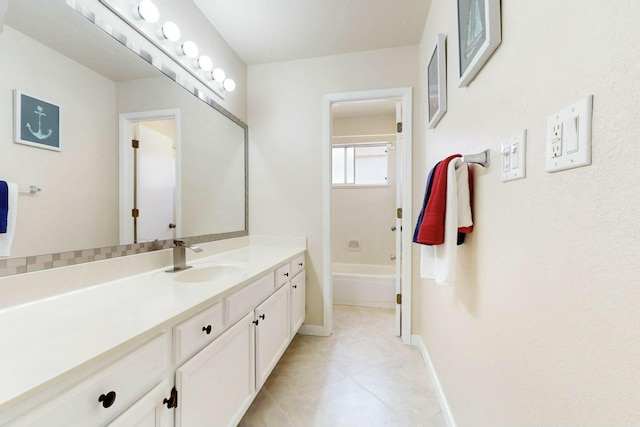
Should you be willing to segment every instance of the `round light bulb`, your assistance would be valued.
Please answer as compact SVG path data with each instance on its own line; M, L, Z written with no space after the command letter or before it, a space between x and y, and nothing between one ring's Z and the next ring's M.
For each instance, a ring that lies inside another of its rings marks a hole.
M181 33L179 27L174 22L168 21L162 25L160 30L160 34L163 38L174 42L180 40Z
M210 71L213 67L213 63L210 57L205 55L203 55L197 59L197 64L200 69L206 72L206 71Z
M159 10L155 4L150 0L142 0L139 4L137 8L137 12L140 18L151 23L157 22L159 18Z
M189 58L193 59L197 57L198 53L198 49L197 44L192 41L185 41L181 46L181 53Z
M226 91L231 92L235 90L236 85L234 81L230 79L226 79L223 83L223 86Z
M215 81L221 83L225 80L226 76L225 72L221 68L217 68L212 71L211 76Z

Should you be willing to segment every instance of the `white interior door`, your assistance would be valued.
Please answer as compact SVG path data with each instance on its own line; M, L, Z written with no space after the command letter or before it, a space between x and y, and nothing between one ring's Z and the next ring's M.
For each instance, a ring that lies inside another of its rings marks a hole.
M152 241L156 239L163 240L175 238L175 197L176 175L175 152L173 139L147 126L147 122L139 122L138 127L138 138L139 142L138 157L138 208L140 213L138 219L138 242Z
M402 227L402 219L396 215L395 234L395 252L396 256L395 263L395 283L396 295L402 295ZM396 210L402 209L402 194L403 172L402 162L403 156L403 141L402 132L397 131L402 129L397 127L396 132ZM395 327L396 336L401 336L402 324L402 306L396 298ZM402 101L396 101L396 123L402 123Z

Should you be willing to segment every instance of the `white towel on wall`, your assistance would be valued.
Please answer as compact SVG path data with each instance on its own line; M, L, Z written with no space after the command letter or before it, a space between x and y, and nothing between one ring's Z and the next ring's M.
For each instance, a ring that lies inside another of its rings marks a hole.
M17 216L18 194L18 186L12 183L8 183L8 199L7 228L7 233L0 234L0 257L9 257L11 252L11 248L13 241Z
M472 225L467 165L459 157L450 161L447 170L447 183L444 244L433 246L423 245L421 251L421 277L434 279L439 285L449 285L455 282L456 273L458 228Z

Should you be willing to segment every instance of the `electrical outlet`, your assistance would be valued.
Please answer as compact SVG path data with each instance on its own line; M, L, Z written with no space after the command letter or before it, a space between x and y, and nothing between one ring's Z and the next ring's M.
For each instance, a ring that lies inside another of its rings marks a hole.
M593 95L589 95L576 103L552 115L547 118L547 131L546 172L552 172L589 165L591 164L591 127L593 107Z
M561 123L557 123L552 127L551 146L552 156L553 158L562 156L563 124Z

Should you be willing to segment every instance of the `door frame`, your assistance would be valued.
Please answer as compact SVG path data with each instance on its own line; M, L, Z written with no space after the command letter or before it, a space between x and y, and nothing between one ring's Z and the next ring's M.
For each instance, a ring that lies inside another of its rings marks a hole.
M324 319L323 336L330 336L333 329L333 295L332 272L332 139L333 132L332 115L332 107L334 103L388 99L400 99L402 103L404 144L402 156L402 185L403 189L402 200L403 217L402 221L402 302L401 306L402 314L402 342L410 345L411 337L411 249L412 177L412 87L398 88L327 94L323 96L323 217L322 225L323 253L322 273L323 281L323 315Z
M180 109L165 109L127 113L119 114L119 238L120 244L129 244L133 242L129 236L133 236L133 225L131 221L131 207L133 203L133 163L131 155L131 141L133 137L132 129L134 124L138 122L157 120L175 120L176 170L175 211L176 236L180 236L181 224L181 133Z

